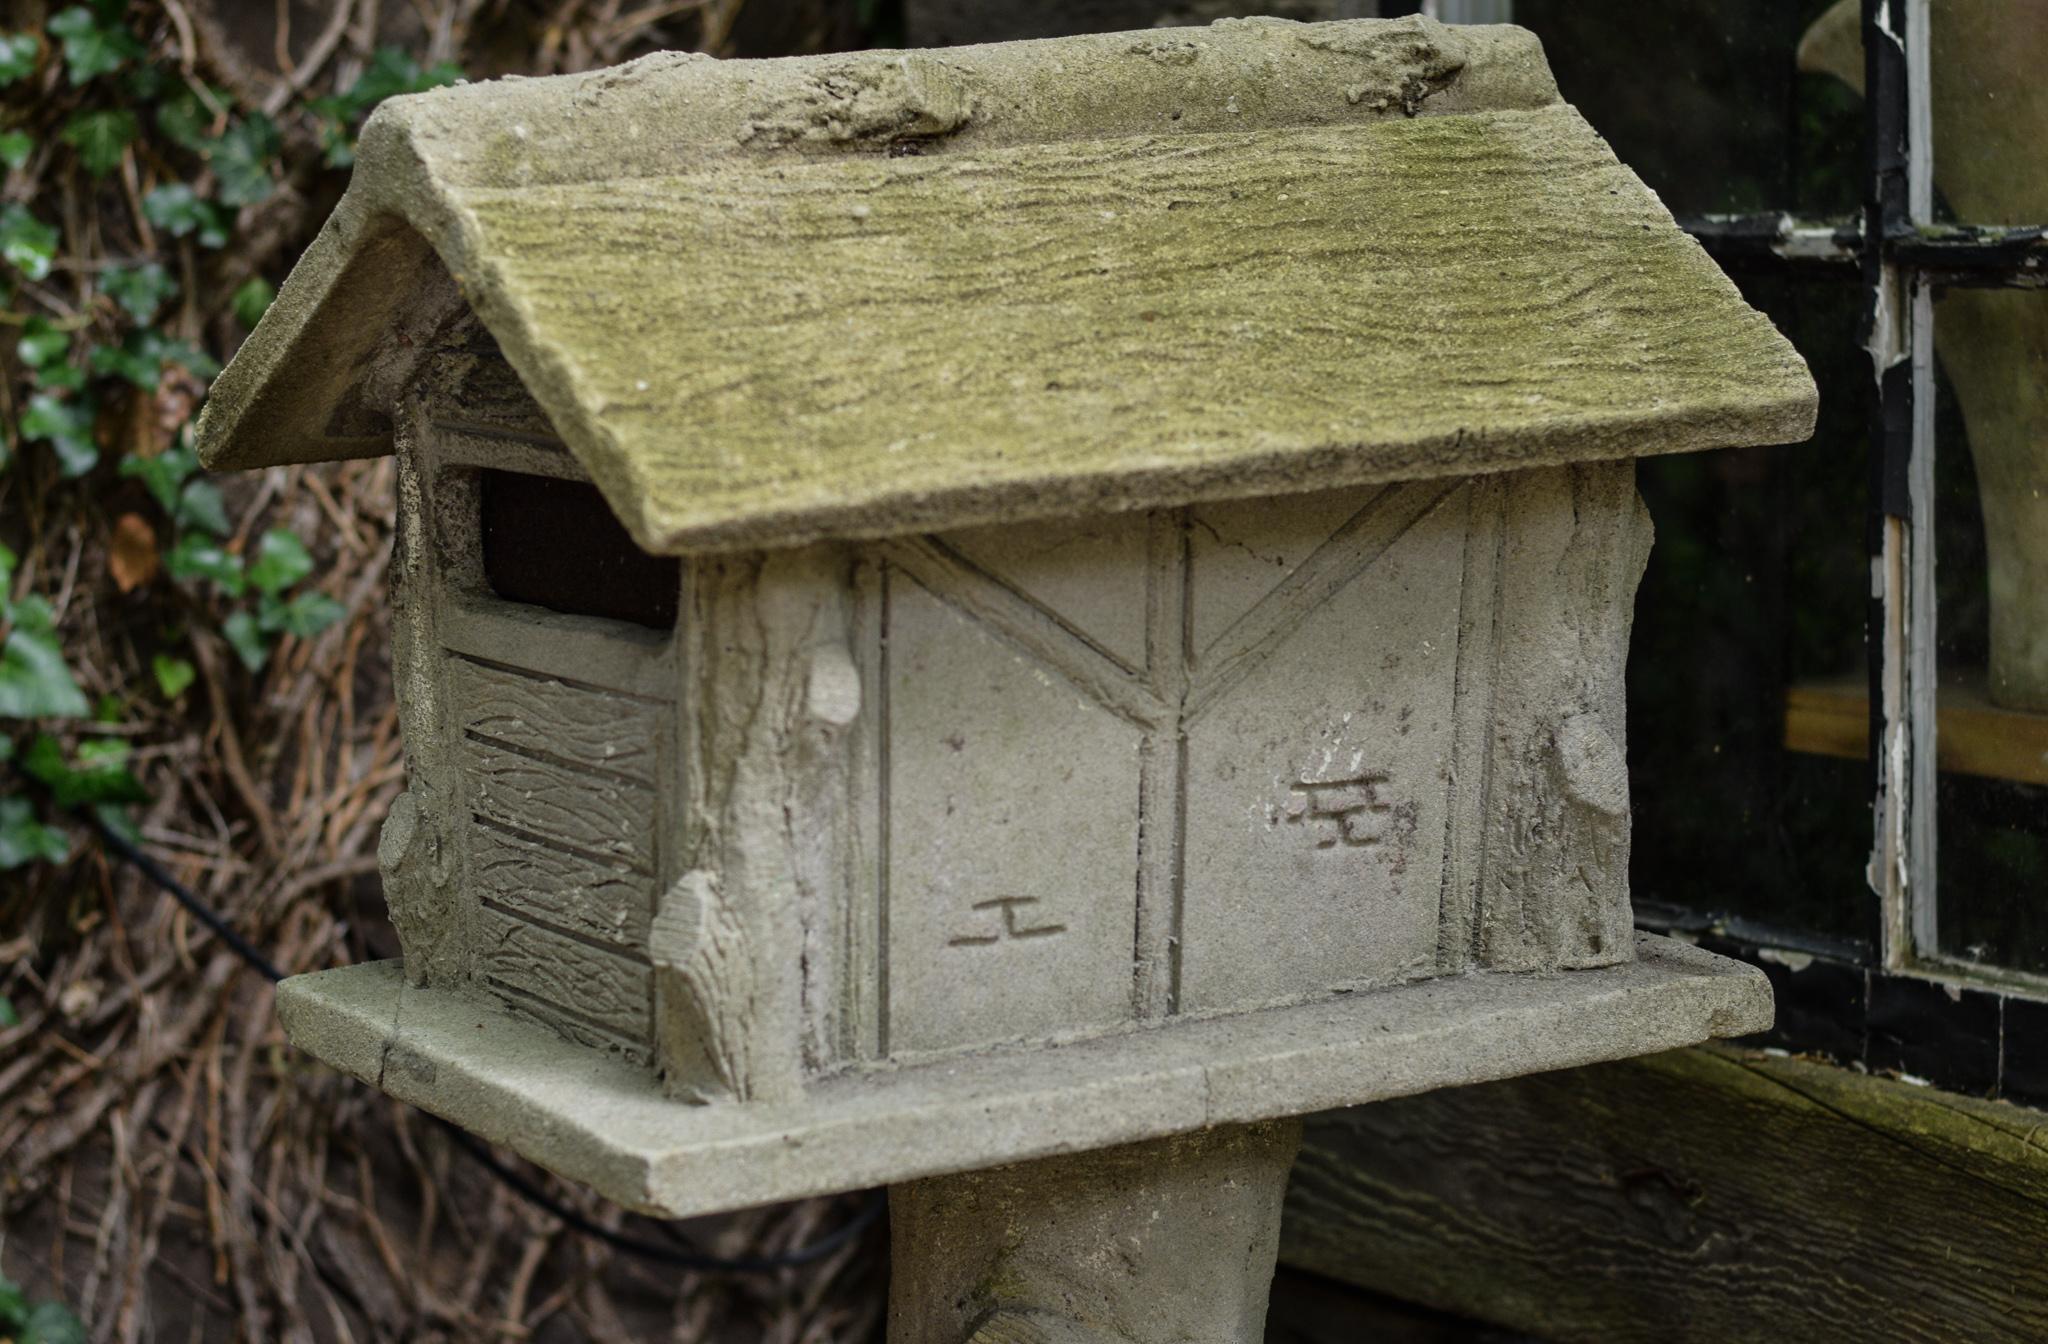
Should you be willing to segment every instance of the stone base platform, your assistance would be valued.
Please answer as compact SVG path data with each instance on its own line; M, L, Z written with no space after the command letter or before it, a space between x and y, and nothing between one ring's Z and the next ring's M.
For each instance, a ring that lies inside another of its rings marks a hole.
M1557 974L1473 974L1215 1019L1191 1019L1063 1045L989 1051L821 1079L800 1102L693 1105L666 1098L647 1071L571 1043L477 995L407 986L395 959L296 976L279 986L278 1009L292 1043L335 1067L634 1209L677 1218L1348 1106L1442 1088L1650 1053L1767 1029L1772 1019L1771 991L1760 971L1663 937L1639 934L1633 963Z

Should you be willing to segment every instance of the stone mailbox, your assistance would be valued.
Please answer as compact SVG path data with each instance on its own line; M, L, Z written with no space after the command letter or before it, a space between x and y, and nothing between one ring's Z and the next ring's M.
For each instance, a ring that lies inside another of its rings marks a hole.
M1805 437L1816 395L1802 363L1556 93L1533 37L1415 20L1301 25L1274 20L950 50L740 63L664 55L588 75L474 85L392 101L370 122L350 193L212 395L202 451L219 468L398 454L395 660L410 775L379 850L404 959L292 978L278 999L291 1039L324 1060L639 1209L683 1215L874 1184L897 1185L897 1337L1235 1339L1256 1331L1295 1115L1407 1092L1673 1047L1769 1022L1761 975L1630 928L1623 674L1634 589L1652 537L1632 482L1635 456ZM1128 1240L1130 1268L1087 1268L1089 1237Z

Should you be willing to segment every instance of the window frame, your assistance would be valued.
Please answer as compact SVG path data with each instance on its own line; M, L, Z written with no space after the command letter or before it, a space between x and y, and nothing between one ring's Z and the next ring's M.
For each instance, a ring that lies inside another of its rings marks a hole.
M2000 1092L2048 1104L2048 1074L2030 1062L2015 1075L2009 1021L2048 1021L2048 976L1944 953L1938 941L1936 790L1936 661L1939 614L1934 591L1934 294L1945 287L2048 288L2048 224L2018 228L1935 223L1929 0L1863 0L1861 27L1865 65L1863 208L1855 223L1839 224L1776 213L1697 216L1679 222L1727 270L1820 276L1865 287L1863 330L1873 370L1867 401L1869 506L1865 540L1873 581L1866 618L1869 725L1866 764L1874 798L1865 937L1854 942L1666 907L1639 906L1638 921L1756 961L1771 975L1786 1007L1774 1036L1783 1045L1850 1057L1964 1090ZM1798 984L1819 963L1826 989Z

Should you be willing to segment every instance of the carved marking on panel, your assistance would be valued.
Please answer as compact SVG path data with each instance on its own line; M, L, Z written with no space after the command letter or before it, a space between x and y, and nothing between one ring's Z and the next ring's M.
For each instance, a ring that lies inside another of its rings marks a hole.
M1386 839L1386 829L1378 819L1393 810L1392 804L1381 796L1378 788L1391 780L1385 771L1366 770L1341 779L1325 781L1298 780L1288 786L1294 795L1284 815L1287 822L1313 832L1316 849L1372 847Z
M1049 937L1065 932L1067 925L1058 923L1027 925L1021 922L1017 907L1036 905L1040 898L1028 896L1004 896L974 903L970 908L976 911L1001 910L1001 927L993 932L957 935L947 945L955 947L993 945L1007 940Z

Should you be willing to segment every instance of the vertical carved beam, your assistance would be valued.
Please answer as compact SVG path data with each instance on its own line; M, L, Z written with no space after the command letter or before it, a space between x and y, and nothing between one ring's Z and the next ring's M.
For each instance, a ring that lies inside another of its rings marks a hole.
M470 915L474 904L462 894L453 832L460 788L451 771L435 621L443 583L434 534L436 509L431 472L423 459L425 415L416 401L402 407L395 430L397 467L397 530L391 577L394 682L407 764L407 789L396 802L380 834L378 856L391 918L400 938L406 974L411 983L442 986L468 981L472 971Z
M691 716L690 809L685 829L688 876L671 888L657 917L657 1001L664 1073L676 1095L786 1101L800 1095L807 1070L834 1062L838 1032L840 958L849 908L845 847L854 841L848 806L849 731L860 709L860 684L850 647L852 619L849 555L837 547L815 547L773 554L710 558L692 564L686 583L689 636L685 714Z
M1526 472L1507 478L1508 503L1503 543L1490 795L1513 803L1488 809L1478 937L1481 963L1491 969L1553 969L1613 964L1632 955L1628 896L1629 816L1625 762L1624 679L1635 589L1647 560L1652 525L1634 489L1633 463L1624 461Z

